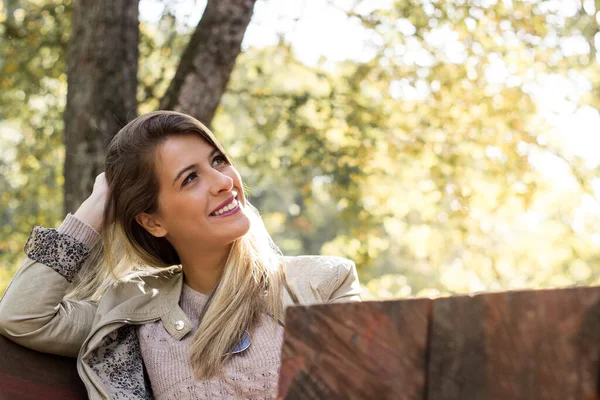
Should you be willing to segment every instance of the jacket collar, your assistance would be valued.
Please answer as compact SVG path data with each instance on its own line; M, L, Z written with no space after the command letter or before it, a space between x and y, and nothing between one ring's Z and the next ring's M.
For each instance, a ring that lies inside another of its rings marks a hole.
M193 324L181 308L179 303L183 285L183 274L180 269L154 275L131 278L127 282L117 285L114 289L111 302L115 307L110 309L102 319L101 325L119 321L127 321L135 323L141 323L160 319L165 329L173 338L180 340L191 331ZM283 310L294 303L290 295L282 284L282 306ZM283 325L285 314L281 313L278 321ZM293 282L289 282L291 287Z

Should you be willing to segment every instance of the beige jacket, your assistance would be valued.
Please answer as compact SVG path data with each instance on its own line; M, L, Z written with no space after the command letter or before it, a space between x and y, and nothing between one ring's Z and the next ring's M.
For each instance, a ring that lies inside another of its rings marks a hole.
M179 272L143 278L139 281L123 283L111 288L99 302L63 300L64 295L70 287L70 282L89 253L87 247L74 237L56 230L35 227L25 247L28 257L11 282L0 303L0 333L19 344L35 350L77 358L78 372L87 389L90 399L152 399L152 392L144 368L136 333L135 325L161 320L164 327L175 339L180 340L191 330L192 324L178 305L183 282L183 275ZM354 263L346 258L327 256L283 257L289 288L302 305L327 301L360 301L360 287ZM284 308L294 303L285 289L281 294Z

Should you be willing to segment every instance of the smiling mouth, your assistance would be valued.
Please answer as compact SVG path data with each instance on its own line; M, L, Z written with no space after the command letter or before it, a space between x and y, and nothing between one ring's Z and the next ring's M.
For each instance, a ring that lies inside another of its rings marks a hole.
M208 215L214 217L230 215L235 213L240 207L240 201L239 203L237 192L236 194L229 203L229 204L210 214Z

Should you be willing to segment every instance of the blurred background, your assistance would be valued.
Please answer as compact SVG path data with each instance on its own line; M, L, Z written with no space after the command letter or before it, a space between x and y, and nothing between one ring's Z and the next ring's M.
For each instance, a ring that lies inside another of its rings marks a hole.
M102 148L124 123L145 112L166 108L189 112L210 126L235 161L249 191L249 200L261 211L267 228L285 255L320 254L344 256L357 262L365 299L420 297L503 290L600 284L600 74L600 1L558 0L313 0L107 1L3 0L0 4L0 294L24 259L23 246L34 224L54 228L90 194L94 178L102 169Z

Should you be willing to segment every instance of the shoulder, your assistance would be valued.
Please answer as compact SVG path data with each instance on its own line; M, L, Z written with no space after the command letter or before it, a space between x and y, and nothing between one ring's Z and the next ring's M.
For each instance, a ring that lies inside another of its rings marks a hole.
M110 285L101 300L103 307L113 307L136 298L147 296L153 299L156 297L163 299L165 296L170 297L179 295L175 289L179 288L182 277L181 268L167 268L161 271L151 270L133 272L129 274Z
M282 259L284 266L285 275L288 282L301 282L308 283L309 287L317 291L322 300L328 300L336 289L355 268L355 263L351 260L343 257L335 256L309 255L302 255L300 256L283 256Z

